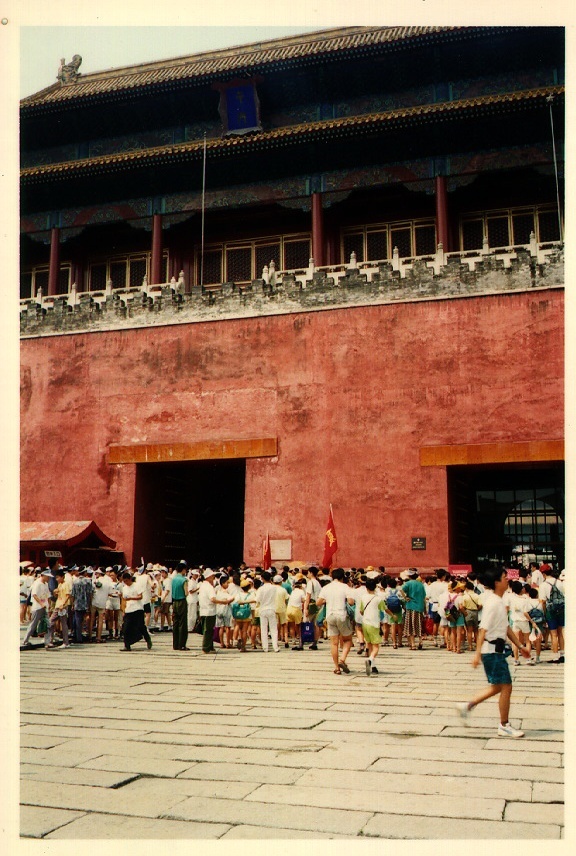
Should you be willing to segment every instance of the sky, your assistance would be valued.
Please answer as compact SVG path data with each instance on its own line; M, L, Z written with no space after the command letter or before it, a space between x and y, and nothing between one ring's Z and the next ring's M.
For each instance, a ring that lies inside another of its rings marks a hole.
M55 83L61 57L69 62L75 53L83 57L80 72L84 74L134 64L178 57L201 52L309 32L319 28L311 24L307 26L178 26L146 26L142 27L112 26L23 26L20 31L20 99Z

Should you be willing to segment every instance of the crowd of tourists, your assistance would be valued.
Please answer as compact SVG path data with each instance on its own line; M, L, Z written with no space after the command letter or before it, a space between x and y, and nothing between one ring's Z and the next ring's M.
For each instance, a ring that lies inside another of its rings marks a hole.
M318 644L328 641L335 675L351 673L348 658L352 651L362 658L367 677L378 674L377 659L382 646L397 650L406 647L415 652L433 646L454 654L473 652L472 666L483 664L489 687L471 701L457 704L457 712L466 726L473 707L494 695L499 695L499 736L522 737L524 733L512 727L508 720L512 683L507 657L535 666L543 662L542 651L551 648L550 664L564 663L565 575L546 563L519 569L518 578L510 580L504 567L494 564L464 577L451 575L443 568L424 578L415 567L404 570L398 577L386 573L385 567L360 569L274 568L192 568L183 559L175 569L150 563L135 569L127 567L62 567L56 560L45 568L20 567L20 623L27 626L22 648L29 648L33 637L44 637L44 648L55 651L89 643L120 642L125 653L141 640L153 648L151 633L170 633L174 652L188 651L189 634L200 633L202 654L210 655L221 649L278 651L282 649L319 651Z

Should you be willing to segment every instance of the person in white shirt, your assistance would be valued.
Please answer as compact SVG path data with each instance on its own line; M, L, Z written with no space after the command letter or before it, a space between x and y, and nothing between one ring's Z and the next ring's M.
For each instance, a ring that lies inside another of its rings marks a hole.
M560 574L548 565L543 565L545 576L544 582L539 586L538 595L543 612L544 611L551 638L553 658L550 662L557 664L565 662L564 649L564 634L565 612L563 605L559 610L556 605L552 606L551 599L556 595L552 590L556 589L564 600L564 585L558 578Z
M309 650L317 650L317 643L320 633L316 620L319 610L317 602L322 588L317 578L319 571L317 567L313 566L308 569L308 577L306 585L306 592L303 610L303 620L312 622L314 626L314 640L313 644L309 646Z
M362 615L360 611L360 603L364 601L368 595L368 591L364 583L358 585L352 590L355 601L354 606L354 626L356 637L359 647L357 653L358 656L364 656L366 649L362 626Z
M203 581L199 588L199 613L203 620L203 631L202 650L204 654L215 653L214 642L214 631L216 620L217 605L220 603L229 603L231 599L227 596L219 598L214 587L215 573L212 569L206 568L203 574Z
M481 577L486 589L482 597L483 607L477 646L472 662L473 669L482 661L489 684L488 688L470 701L456 704L456 709L466 726L471 712L479 703L499 694L499 704L500 722L497 734L501 737L521 738L525 733L513 727L508 720L512 688L512 682L504 648L506 638L518 647L525 658L529 658L530 653L527 647L521 645L520 641L510 626L502 598L508 587L507 571L501 566L490 566Z
M160 619L160 628L162 632L167 632L171 630L172 624L171 610L172 602L171 579L166 568L161 571L161 596Z
M108 598L106 604L106 621L108 630L109 638L118 639L121 622L121 592L122 584L118 579L116 571L111 568L109 575L111 586L108 592Z
M21 570L20 575L20 624L26 624L26 618L29 607L29 601L33 580L31 568L27 567Z
M305 593L303 589L304 580L294 578L292 585L293 587L288 599L287 606L288 631L296 643L291 650L303 650L301 638L301 625L303 618L303 606L305 598Z
M439 600L440 596L448 591L448 583L445 577L447 573L445 569L436 569L436 579L427 586L427 592L428 612L434 623L434 628L432 636L435 647L438 647L438 635L442 617L439 608ZM444 638L444 646L447 642ZM442 637L445 631L443 631Z
M92 633L95 622L96 624L96 643L103 643L102 631L109 591L112 587L111 579L105 574L101 568L96 568L94 572L92 583L92 595L89 620L88 637L89 641L92 641Z
M273 651L277 653L279 651L278 640L278 625L276 611L277 587L271 583L271 573L268 571L262 571L263 585L256 591L256 602L259 606L261 641L264 652L268 652L269 643L268 634L269 632L272 642Z
M122 575L122 596L124 604L124 619L123 630L124 646L121 651L131 651L131 645L144 638L150 651L152 647L152 642L144 620L143 597L143 589L144 585L140 577L136 582L130 572L126 571Z
M23 647L29 645L29 641L35 632L38 625L42 619L47 617L47 613L50 593L48 583L52 576L51 572L47 569L43 569L40 575L33 583L31 587L31 621L22 644Z
M190 633L194 630L198 616L198 599L200 584L200 573L199 569L193 569L189 574L188 584L187 605L187 626Z
M353 606L355 602L354 591L344 583L344 569L337 568L332 571L332 582L323 588L317 602L319 606L326 604L326 618L328 635L330 639L332 657L334 665L334 673L339 675L342 671L347 674L351 671L345 662L352 645L353 628L347 612L347 603ZM338 653L342 645L342 654Z

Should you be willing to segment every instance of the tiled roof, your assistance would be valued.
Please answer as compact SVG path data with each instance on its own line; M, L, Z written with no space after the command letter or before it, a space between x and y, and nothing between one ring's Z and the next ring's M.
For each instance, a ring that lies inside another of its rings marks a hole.
M333 53L345 50L356 50L379 44L399 42L413 38L468 29L460 27L422 26L407 26L403 27L354 27L334 29L203 53L186 57L137 65L84 75L80 74L76 82L65 84L56 83L20 101L22 109L65 102L71 100L180 80L227 73L237 70L245 73L252 68Z
M553 86L536 89L477 97L455 101L404 108L386 112L367 114L289 126L238 137L211 139L206 142L207 151L213 156L224 155L233 150L247 151L279 144L287 144L308 138L337 136L356 129L371 130L388 125L392 128L438 118L442 120L459 113L476 109L495 109L509 105L516 105L545 98L549 95L564 95L564 86ZM21 178L28 179L72 174L92 170L99 171L132 164L137 165L158 162L168 159L201 156L204 144L202 140L184 143L130 151L52 164L45 164L22 169Z
M106 546L114 547L116 542L106 536L99 528L94 521L62 521L20 522L20 542L62 542L70 546L83 540L91 534L95 534Z

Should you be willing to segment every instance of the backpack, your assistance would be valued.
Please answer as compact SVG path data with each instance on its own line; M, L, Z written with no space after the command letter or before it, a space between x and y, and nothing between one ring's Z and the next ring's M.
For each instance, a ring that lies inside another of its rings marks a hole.
M251 606L249 602L234 602L232 605L232 615L234 619L245 620L251 617Z
M561 623L564 621L565 603L565 598L563 592L562 593L555 582L551 585L551 589L546 606L548 615L553 620Z
M402 603L399 595L394 592L390 594L386 600L386 604L389 610L394 614L399 614L402 610Z
M446 617L449 621L456 623L461 613L459 608L456 604L457 595L453 598L449 598L444 609Z

